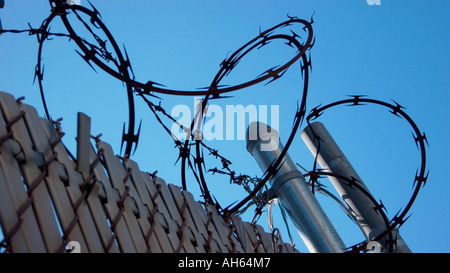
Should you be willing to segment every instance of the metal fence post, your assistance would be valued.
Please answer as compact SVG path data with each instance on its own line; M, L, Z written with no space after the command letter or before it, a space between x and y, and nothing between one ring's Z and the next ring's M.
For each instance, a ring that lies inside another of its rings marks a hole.
M322 208L309 189L303 176L298 170L288 153L286 154L278 172L270 182L272 187L271 191L276 195L284 206L310 252L334 253L339 252L344 252L346 247ZM277 159L283 150L283 146L279 139L279 135L277 131L262 123L254 122L249 125L247 132L247 149L254 157L264 172L272 162Z
M382 217L374 208L374 204L366 194L372 195L355 170L323 124L318 122L310 124L302 133L301 136L313 155L317 157L318 162L322 168L330 172L344 177L357 179L355 181L366 193L353 187L346 181L337 177L331 176L327 176L341 197L355 214L356 221L366 237L370 241L385 230L386 226ZM395 252L411 252L407 245L399 235L397 230L392 231L397 238L397 246ZM383 240L379 242L383 247L382 252L387 251L386 242L387 241Z

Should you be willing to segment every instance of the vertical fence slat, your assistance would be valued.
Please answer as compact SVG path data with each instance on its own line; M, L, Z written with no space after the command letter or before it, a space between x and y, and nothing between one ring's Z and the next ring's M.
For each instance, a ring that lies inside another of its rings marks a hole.
M33 204L41 232L48 252L60 252L63 246L63 241L59 234L58 225L54 216L51 202L46 185L42 182L44 173L38 168L44 164L43 156L32 149L33 145L28 133L26 126L23 119L18 119L10 128L14 133L12 137L21 144L25 157L25 162L21 165L25 181L33 199ZM6 122L11 121L22 114L13 96L5 93L0 93L0 102Z
M144 237L150 235L149 241L150 247L151 252L173 252L173 249L165 233L163 225L168 228L163 215L159 212L162 208L166 209L162 201L162 200L158 203L162 203L161 208L158 204L158 209L157 211L153 202L152 197L154 194L156 199L162 199L157 192L156 187L148 174L140 172L140 176L137 172L138 168L133 168L135 166L129 165L133 170L131 174L135 182L140 181L139 191L144 191L147 193L139 192L140 196L142 194L144 202L147 207L148 212L150 213L147 218L150 224L150 230L143 230ZM150 201L146 200L147 194L150 198ZM129 160L132 165L133 161ZM152 212L155 215L151 215Z
M99 195L99 191L103 190L102 182L98 181L93 187L86 201L89 208L89 210L92 215L92 224L95 224L95 230L98 234L101 248L91 252L121 253L118 246L115 242L114 236L105 216L105 212L100 200ZM99 245L97 243L95 246Z
M194 252L205 252L203 247L198 248L198 242L205 243L203 238L200 233L196 229L195 224L194 224L190 213L187 207L187 202L181 192L180 188L170 183L168 186L171 193L176 204L183 221L184 225L182 230L183 234L184 245L188 248L193 248ZM194 241L197 246L193 245Z
M265 232L262 226L261 226L257 224L255 225L256 229L255 232L257 232L262 242L263 248L264 246L265 253L272 253L274 252L273 245L273 241L271 237L271 234Z
M246 222L243 222L244 227L247 232L248 237L255 251L255 253L264 253L264 250L261 244L259 244L258 239L250 223Z
M207 212L212 214L212 222L214 227L213 232L221 248L221 251L227 253L231 248L230 242L229 241L227 237L228 232L229 234L229 229L222 218L218 215L216 208L209 204L206 206Z
M143 175L139 168L138 164L134 161L130 159L126 159L124 163L125 168L131 170L131 175L132 181L138 195L142 201L142 203L146 205L151 209L153 204L152 203L151 198L146 188L145 183L146 183L144 179Z
M126 182L130 189L130 195L135 199L138 212L139 212L139 217L138 221L141 228L142 234L146 240L147 247L152 251L160 252L161 250L157 240L153 233L148 239L147 237L152 228L151 222L149 218L150 216L150 212L154 207L150 196L146 188L144 179L142 173L139 169L138 165L133 161L129 159L125 159L123 163L124 167L130 175Z
M33 142L36 151L42 154L45 162L51 162L47 165L46 170L47 174L45 180L48 190L63 232L68 232L63 236L67 236L67 241L77 241L80 245L80 251L83 252L88 251L87 245L78 223L78 217L73 210L72 205L65 189L64 183L61 178L68 175L64 171L63 165L55 160L51 161L53 156L56 156L51 147L48 139L42 127L42 124L35 108L25 104L20 107L25 113L24 117L28 130L29 134Z
M191 221L190 226L195 233L194 234L196 238L197 246L197 252L202 253L208 252L205 248L208 236L208 232L203 222L203 220L199 213L204 214L206 212L202 209L200 204L195 201L191 193L183 190L182 194L187 204L187 212L189 213Z
M144 238L140 230L139 223L138 223L133 211L134 205L135 205L134 200L138 199L138 196L134 195L133 199L128 195L134 187L131 184L126 186L123 180L126 175L126 171L123 166L119 159L115 156L111 147L109 144L99 141L98 144L98 148L104 150L103 158L106 165L106 169L109 175L110 181L113 187L119 191L120 197L119 201L123 199L125 201L120 205L124 208L123 215L129 230L132 240L137 252L146 252L147 248ZM129 190L128 192L127 187Z
M175 203L165 182L165 181L157 177L153 180L155 185L159 188L159 198L156 198L156 202L158 203L158 210L162 203L165 205L161 207L166 209L161 211L165 218L167 225L166 233L173 248L176 253L177 249L180 252L184 254L185 250L182 246L180 249L180 240L178 237L177 232L182 223L181 217Z
M57 160L63 167L68 180L64 182L66 191L73 207L80 199L84 198L81 188L84 183L84 180L81 174L75 170L74 163L70 158L64 145L60 140L60 136L56 131L51 121L45 119L41 119L41 123L48 138L53 147L53 151L57 154ZM105 252L98 234L94 219L86 200L82 200L75 212L79 217L79 221L81 229L84 235L87 246L90 252L98 253ZM104 214L102 219L105 221Z
M217 211L212 205L208 204L207 203L206 208L207 215L203 214L204 223L207 224L208 222L207 228L215 242L216 242L219 249L215 250L215 252L224 253L225 253L229 252L227 246L224 245L214 222L216 218Z
M112 188L111 183L103 168L103 164L97 164L93 167L93 171L97 180L101 182L104 190L105 196L103 204L107 212L108 217L110 222L109 225L111 225L113 221L116 221L111 229L116 234L119 245L122 252L131 253L136 252L136 248L134 247L132 239L124 218L120 215L122 215L121 209L118 207L119 197L118 191ZM90 155L91 159L91 162L93 162L97 156L97 155L91 146L91 151Z
M181 226L182 222L181 216L173 199L169 189L167 185L164 180L158 177L157 176L154 180L156 185L160 185L161 187L160 194L167 209L170 215L166 215L173 219L177 222L178 226Z
M236 233L239 239L239 241L245 253L254 253L254 249L251 242L246 229L241 218L239 216L233 215L232 214L231 219L231 220L236 229Z
M2 230L4 234L4 238L10 236L9 243L11 247L14 252L23 253L29 252L28 244L25 238L24 232L21 226L22 225L15 209L14 203L11 196L12 196L10 192L2 169L0 167L0 221ZM13 231L18 228L20 228L16 231ZM20 227L15 226L20 225Z
M19 157L23 156L20 144L14 140L8 137L0 146L0 164L5 180L2 182L6 184L3 194L9 193L12 202L11 207L6 207L1 209L7 210L12 209L16 212L16 216L12 215L7 221L13 225L20 224L18 232L14 235L15 239L10 243L15 243L11 246L13 251L21 251L26 249L30 252L45 252L46 250L44 242L38 226L37 221L31 206L24 207L30 200L25 191L18 163L17 161ZM8 133L2 111L0 111L0 137L6 137ZM19 237L24 239L26 246L16 245L23 241ZM18 210L22 210L21 214L17 215ZM20 223L14 221L22 221ZM5 233L10 230L8 228ZM7 202L5 197L5 202Z
M89 177L90 173L89 151L90 143L90 136L91 138L90 132L91 120L88 116L83 113L79 112L77 115L77 121L78 119L77 128L77 165L76 170L82 174L85 180Z
M154 233L159 243L161 249L163 253L173 253L175 252L175 248L173 247L171 242L166 234L166 232L162 224L162 221L166 221L163 215L159 212L155 212L155 217L157 220L153 223L154 227ZM168 229L168 224L163 224L167 226Z

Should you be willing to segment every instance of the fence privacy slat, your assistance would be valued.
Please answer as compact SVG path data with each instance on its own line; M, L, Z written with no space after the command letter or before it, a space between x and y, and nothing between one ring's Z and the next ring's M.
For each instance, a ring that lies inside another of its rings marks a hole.
M95 252L118 253L120 252L119 248L115 241L115 238L105 215L104 209L99 198L99 192L103 186L101 182L97 182L93 187L87 199L87 203L92 214L93 224L95 224L95 229L90 231L97 231L101 243L97 244ZM87 238L88 244L90 242Z
M271 234L265 232L261 225L255 225L256 232L257 232L263 246L266 253L273 253L274 251L273 245L273 241L271 237Z
M52 143L53 149L57 156L58 163L62 165L67 179L64 181L65 189L71 202L72 207L77 204L79 208L75 208L75 212L78 216L81 229L84 235L86 243L90 252L99 253L104 251L96 226L97 221L91 213L88 205L84 197L85 194L81 190L84 180L81 174L74 170L75 167L68 154L66 149L60 140L60 133L56 132L51 121L45 119L41 119L41 123L50 143ZM103 210L100 206L101 211L101 215L96 216L106 222ZM82 199L81 203L78 202Z
M5 240L10 233L10 244L12 251L19 252L46 252L45 245L36 220L31 204L31 199L27 196L17 160L24 156L21 150L19 143L14 140L7 137L9 132L6 127L2 112L0 110L0 137L5 139L0 146L0 165L4 180L2 180L2 205L2 219L0 223L4 223L5 227L3 231ZM11 210L14 210L15 214L10 214ZM18 231L12 234L14 228ZM11 201L6 200L9 198Z
M55 210L63 233L64 238L68 241L76 241L80 243L80 251L84 252L88 250L85 240L78 223L78 215L72 210L72 205L65 189L64 183L61 179L67 179L67 175L64 170L63 165L55 160L57 155L53 151L44 130L42 130L42 125L35 109L30 106L24 104L20 107L25 113L24 118L30 135L34 144L36 151L42 154L45 162L51 162L46 165L46 176L45 181Z
M219 249L217 252L224 253L228 253L229 251L228 247L225 244L227 243L226 234L226 230L222 229L222 226L220 222L216 224L217 220L217 211L212 205L208 204L206 206L206 210L208 214L208 216L205 223L206 223L210 222L207 225L208 231L210 231L213 237L212 238L217 242ZM220 233L222 232L225 231L225 234L223 234L225 240L223 241Z
M43 180L46 174L39 167L45 164L42 154L35 151L23 118L19 117L24 115L19 108L13 96L5 93L0 93L0 103L6 123L11 123L10 129L14 132L12 138L19 142L23 150L25 161L21 166L22 173L29 193L31 195L33 206L46 247L48 252L59 252L64 250L64 244L60 234L57 222L54 216L53 209L48 190Z
M144 204L150 208L152 208L153 205L149 193L146 188L145 184L146 182L142 173L139 168L138 164L132 160L131 159L127 159L124 163L125 168L131 170L131 178L134 186L143 204Z
M152 219L150 219L150 210L154 207L150 196L145 186L146 181L144 179L143 174L139 169L137 163L129 159L125 159L123 163L124 168L127 170L128 178L126 182L130 189L130 194L136 202L136 207L138 211L138 221L140 225L142 233L146 241L147 251L156 252L161 252L161 249L155 236L152 232Z
M241 218L233 215L226 221L213 205L196 202L192 194L155 176L140 170L138 164L133 160L116 156L111 146L97 137L93 146L90 134L90 118L82 113L78 114L78 125L76 158L69 153L62 140L63 135L59 121L54 122L39 117L35 108L17 101L9 94L0 91L0 236L0 252L73 252L67 245L71 241L76 241L80 252L132 253L137 252L166 253L219 253L236 252L241 253L298 252L289 244L283 243L279 237L274 238L259 225L243 222Z
M237 215L233 215L230 217L232 222L235 227L235 231L237 235L237 236L240 240L241 245L245 253L254 253L254 249L251 242L245 227L240 217L236 216Z
M163 201L167 208L170 216L170 218L174 219L180 227L182 223L181 215L180 215L176 205L169 190L169 189L166 184L165 181L158 177L156 177L154 181L155 181L156 185L159 185L161 189L161 195L163 199Z
M195 205L198 204L194 199L191 193L184 191L180 194L182 194L186 203L186 211L188 214L189 221L189 225L193 231L196 239L197 245L197 253L204 253L208 251L205 249L206 243L206 239L208 235L208 232L205 227L203 223L201 218L196 215L196 210ZM204 212L199 211L203 214Z
M204 245L206 242L201 232L197 230L197 229L192 216L188 208L188 202L182 193L180 187L170 184L169 188L179 210L185 224L189 229L190 233L187 234L183 233L183 236L193 236L189 238L191 241L196 243L195 252L200 253L205 253Z
M175 250L166 234L165 230L162 224L161 223L166 221L163 216L159 212L155 212L155 216L155 220L153 224L155 237L156 237L158 241L161 248L162 252L167 253L173 253L176 251ZM163 219L162 221L159 219ZM167 224L163 224L166 225L167 227Z
M231 245L227 236L229 232L229 229L222 217L219 216L217 211L214 206L213 206L209 204L208 203L207 208L208 213L211 213L212 217L213 227L214 225L215 229L214 235L217 236L217 241L220 242L220 246L222 247L222 252L228 252L232 249Z
M22 225L19 220L20 220L16 212L12 197L7 184L6 179L1 168L0 169L0 222L3 226L6 234L11 234L8 239L11 246L12 250L16 252L23 253L30 251L28 247L28 244L25 240L25 236L22 229L18 230L13 235L14 229L17 229L16 225Z
M160 194L161 190L161 185L156 185L156 184L152 178L148 175L148 176L144 178L147 183L145 184L150 195L152 199L154 205L159 213L154 217L158 217L161 224L164 228L167 228L165 221L160 221L162 220L161 216L164 215L169 215L169 211L168 211L164 202Z
M146 252L147 248L144 238L140 230L139 224L134 214L138 214L138 207L135 202L140 200L136 193L134 187L126 176L127 171L125 169L117 156L115 156L111 147L109 144L103 142L99 142L98 148L104 150L103 158L106 164L106 167L112 186L118 190L120 199L118 200L119 204L119 207L123 208L123 216L131 234L130 234L137 252Z
M111 182L106 174L105 170L101 164L95 164L93 167L93 172L95 176L98 181L102 182L102 188L104 191L105 197L102 203L105 208L107 212L107 217L110 223L111 227L111 231L117 236L117 240L119 244L121 251L126 253L137 252L132 242L131 236L127 226L123 217L123 208L118 208L118 202L120 201L119 194L117 190L112 188ZM91 154L91 163L96 159L98 155L92 150Z
M79 112L77 115L78 120L77 127L77 164L76 170L82 174L85 180L89 177L90 171L89 153L90 139L91 136L90 133L91 118L83 113Z
M244 222L243 223L244 227L246 231L251 244L254 249L255 252L258 253L264 253L264 250L257 237L257 235L252 227L250 223Z

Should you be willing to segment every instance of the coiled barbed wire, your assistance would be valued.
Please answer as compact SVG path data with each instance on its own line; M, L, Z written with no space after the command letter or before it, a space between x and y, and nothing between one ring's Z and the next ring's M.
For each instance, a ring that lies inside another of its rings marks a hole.
M378 241L390 234L388 240L391 253L395 245L395 240L392 236L391 232L396 228L402 226L409 217L407 214L410 210L422 187L426 184L429 173L426 168L426 148L428 141L425 133L422 133L416 124L408 114L402 109L406 109L396 102L393 104L378 100L367 98L363 95L351 95L352 98L338 101L322 106L318 106L312 109L306 119L309 126L311 121L316 119L323 115L325 111L334 107L342 105L346 105L354 107L369 104L381 106L389 109L389 112L398 117L405 119L413 131L413 137L416 145L420 152L420 166L416 172L413 183L413 192L408 202L405 207L397 212L390 222L384 212L385 208L383 203L378 201L362 187L358 184L356 179L352 177L350 178L333 173L314 169L311 173L317 175L324 175L337 177L345 181L348 185L357 189L367 196L373 204L373 208L377 213L381 213L386 226L385 230L376 236L372 241ZM356 252L364 250L369 242L362 242L349 247L349 251ZM310 127L315 139L321 141L314 130ZM316 156L315 162L318 160Z
M44 73L42 62L43 43L51 37L65 37L75 42L80 51L76 51L92 69L98 68L126 84L128 104L128 128L123 130L121 150L125 144L125 156L130 156L137 147L141 128L141 122L136 133L134 95L139 96L146 103L158 122L171 137L179 151L177 162L181 159L181 182L183 190L187 190L186 174L187 168L191 170L199 186L206 203L215 205L226 218L235 213L241 212L252 205L256 205L256 214L260 214L262 208L268 203L262 191L269 180L275 176L296 134L305 118L311 59L306 53L313 47L315 41L312 28L313 18L309 21L287 15L289 19L264 31L260 30L259 34L224 60L209 87L196 90L175 90L151 80L141 82L136 80L126 48L123 53L110 31L102 21L99 11L90 3L91 9L78 5L72 5L63 0L49 0L51 14L44 20L39 28L32 28L30 24L27 30L2 30L3 33L26 33L36 36L39 45L35 73L35 78L38 82L46 117L51 119L45 98L43 85ZM209 100L225 98L223 94L242 90L248 87L264 82L270 83L282 77L289 67L299 62L303 84L300 94L300 104L294 114L292 130L279 157L270 165L260 178L252 178L247 175L237 175L230 167L231 161L219 154L219 151L203 143L200 130ZM427 140L410 117L403 111L403 107L397 103L391 104L357 95L352 98L313 108L306 118L308 123L322 115L325 110L342 104L361 105L362 102L379 105L389 108L394 115L405 118L414 130L414 139L421 152L421 165L415 176L413 194L405 208L399 212L389 221L384 211L384 205L377 201L351 178L339 177L364 193L372 200L375 210L382 215L386 225L385 231L379 234L374 240L379 240L387 236L390 243L390 251L393 251L395 242L390 231L401 226L408 219L407 214L420 190L427 182L425 145ZM284 41L286 45L297 50L296 54L284 64L270 68L252 80L229 86L220 83L250 52L263 48L275 40ZM243 186L249 194L235 205L230 205L224 208L212 197L205 178L206 169L204 156L205 150L222 164L221 169L211 168L206 172L217 173L229 176L231 183ZM204 96L188 129L180 124L164 110L160 101L157 105L149 99L159 97L155 94L163 94L181 96ZM309 172L311 190L324 190L317 186L317 180L321 175L332 176L340 175L316 169L316 158L313 170ZM74 14L77 21L81 23L95 41L91 42L86 38L78 35L68 18L69 14ZM161 116L178 125L186 134L185 142L180 141L163 121ZM50 33L50 25L57 16L61 19L68 33ZM364 251L368 242L363 242L348 248L353 252ZM282 28L298 26L301 32L290 29L290 34L278 33ZM94 32L97 30L102 32L107 38L103 39ZM302 36L307 38L302 42ZM195 151L190 150L194 147Z

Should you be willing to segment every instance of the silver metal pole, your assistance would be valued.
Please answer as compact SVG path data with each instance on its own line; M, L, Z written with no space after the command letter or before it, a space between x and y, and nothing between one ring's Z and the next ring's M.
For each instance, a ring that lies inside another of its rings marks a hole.
M288 153L286 154L278 172L274 178L270 180L271 189L285 207L307 247L310 252L331 253L335 253L344 252L346 247L318 202L312 194L308 187L304 178L297 168ZM284 147L280 141L278 132L263 123L252 122L247 130L247 149L254 157L264 172L280 155Z
M323 124L315 121L302 132L301 136L313 155L318 156L317 160L321 167L327 171L344 177L356 179L359 186L371 196L370 192L346 157ZM350 185L347 181L333 176L327 176L343 200L347 203L349 207L355 214L356 221L366 237L366 239L370 241L385 230L386 226L382 216L375 211L373 203L367 195L355 187ZM399 235L397 229L392 233L397 235L397 243L396 252L411 252L407 245ZM379 242L383 247L382 252L387 251L385 239ZM320 149L318 153L319 145L318 136L320 140Z

